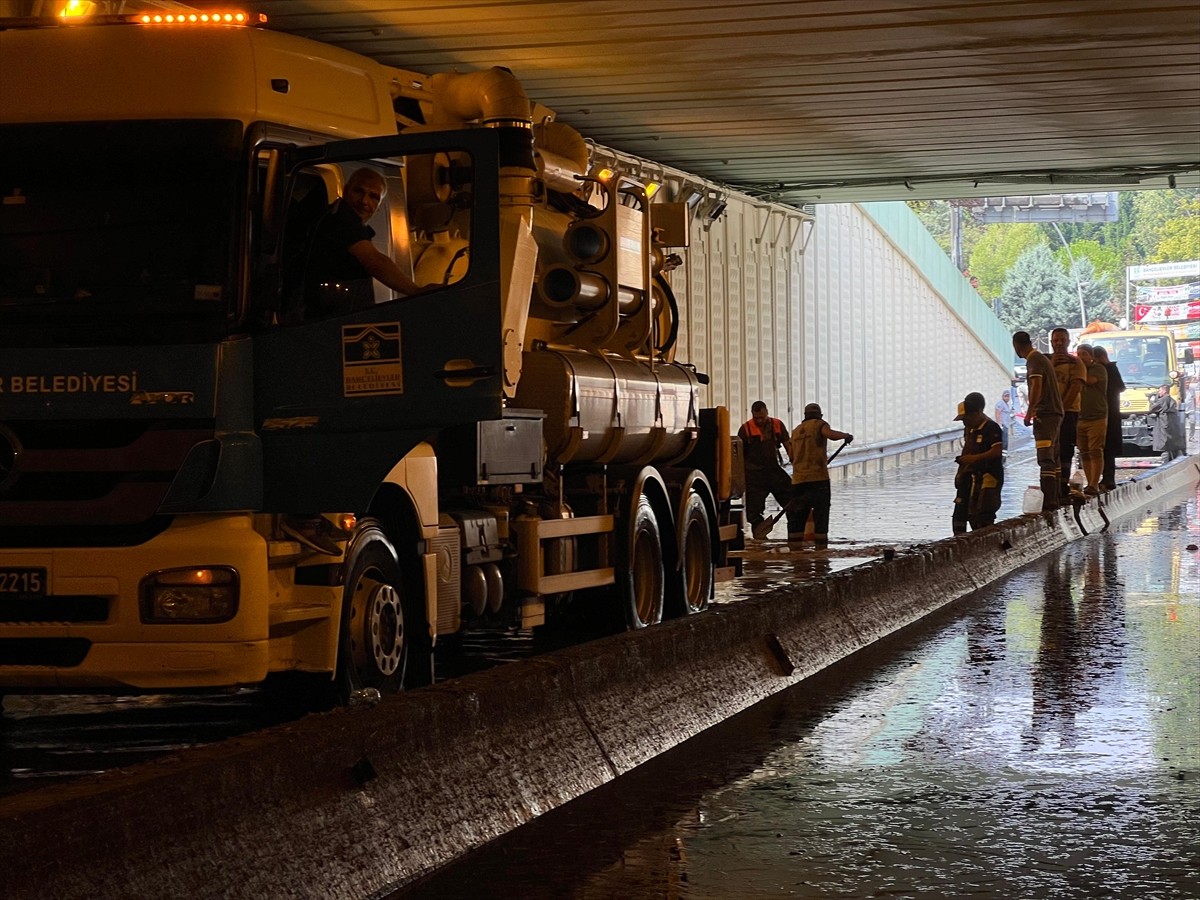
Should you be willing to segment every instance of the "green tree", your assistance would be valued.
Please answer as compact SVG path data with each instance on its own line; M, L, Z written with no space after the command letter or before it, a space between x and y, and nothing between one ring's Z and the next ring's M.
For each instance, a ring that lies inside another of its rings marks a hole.
M966 269L973 248L983 236L987 227L975 221L971 214L970 206L977 201L965 200L920 200L918 201L906 201L908 206L918 217L946 254L952 257L952 207L959 207L959 230L962 258Z
M1076 292L1076 301L1072 308L1072 314L1068 318L1066 327L1075 327L1079 322L1079 294L1082 293L1084 316L1084 324L1099 320L1113 322L1120 307L1116 306L1112 291L1109 285L1107 275L1097 272L1092 260L1085 256L1077 256L1074 265L1067 272L1069 282Z
M1126 256L1127 264L1134 265L1157 260L1168 261L1165 255L1160 256L1158 248L1165 236L1164 230L1172 220L1188 215L1193 201L1200 197L1200 192L1193 190L1154 190L1137 192L1133 201L1133 214L1134 226L1131 231Z
M905 201L909 207L917 216L945 253L949 256L951 250L949 205L946 201L936 200Z
M1049 240L1036 224L1005 224L988 226L981 237L975 244L969 258L969 269L971 274L979 278L979 291L983 298L990 302L1003 294L1008 273L1023 253L1036 246L1048 246Z
M1160 262L1187 261L1200 259L1200 198L1192 198L1181 203L1177 215L1163 222L1158 230L1159 239L1150 257L1152 262Z
M1055 249L1055 258L1074 277L1070 270L1072 257L1079 268L1080 280L1085 286L1085 305L1090 318L1101 318L1108 321L1114 321L1112 317L1119 310L1123 309L1124 297L1125 261L1119 251L1092 240L1079 240L1070 243L1070 254L1063 248Z
M1099 244L1122 253L1129 244L1131 232L1134 230L1136 219L1134 208L1135 192L1126 191L1117 193L1118 220L1114 222L1105 222L1059 223L1059 227L1067 241L1073 246L1077 243L1085 241L1094 241ZM1042 226L1053 245L1057 241L1057 237L1048 223Z
M1070 327L1079 320L1077 295L1075 285L1055 259L1047 244L1039 243L1023 251L1008 272L1002 288L1000 318L1011 331L1026 330L1037 343L1044 345L1049 330L1066 324Z

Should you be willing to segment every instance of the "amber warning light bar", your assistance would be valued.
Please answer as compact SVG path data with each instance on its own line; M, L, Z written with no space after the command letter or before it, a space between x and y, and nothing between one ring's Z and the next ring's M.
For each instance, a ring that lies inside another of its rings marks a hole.
M87 25L151 25L195 27L209 26L252 27L266 25L267 15L230 9L226 11L162 12L150 12L119 14L98 13L95 3L88 0L72 0L53 17L12 17L0 16L0 30L45 28L65 25L72 27Z
M128 21L140 24L159 25L232 25L237 26L266 24L267 18L264 14L250 14L240 11L231 11L227 12L209 12L134 14L126 17Z

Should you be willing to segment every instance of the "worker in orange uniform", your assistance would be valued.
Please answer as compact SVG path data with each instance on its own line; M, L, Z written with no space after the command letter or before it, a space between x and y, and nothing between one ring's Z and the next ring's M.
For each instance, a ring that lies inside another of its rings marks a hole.
M791 456L789 430L781 420L771 417L765 402L757 400L751 406L752 417L740 427L738 434L745 448L746 511L751 529L762 521L767 496L771 495L782 508L786 508L792 496L791 478L783 467L780 455L781 450ZM793 513L788 511L788 532L802 531L805 523L795 521Z

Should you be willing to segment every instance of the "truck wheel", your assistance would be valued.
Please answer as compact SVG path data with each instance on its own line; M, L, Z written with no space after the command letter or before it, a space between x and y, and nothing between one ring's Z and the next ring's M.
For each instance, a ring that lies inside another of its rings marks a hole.
M672 605L672 613L676 615L687 615L702 611L707 607L712 593L714 581L714 569L711 526L706 505L700 495L694 490L689 492L682 510L680 539L681 563L677 588L678 598Z
M660 526L648 498L643 494L639 498L630 520L626 540L622 541L623 570L617 574L627 630L636 630L661 621L664 602L664 573Z
M411 637L416 625L410 603L406 602L404 585L396 552L377 521L366 520L357 531L347 550L335 687L339 703L348 703L365 690L373 689L382 694L393 693L401 689L409 660Z

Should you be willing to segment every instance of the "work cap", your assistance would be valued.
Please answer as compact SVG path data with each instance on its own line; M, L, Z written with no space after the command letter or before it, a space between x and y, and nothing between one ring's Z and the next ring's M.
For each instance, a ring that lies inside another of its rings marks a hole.
M804 409L804 414L805 418L818 418L822 416L822 411L821 406L817 403L808 403Z
M968 393L963 401L958 404L958 413L955 418L955 421L963 420L968 413L981 413L984 409L987 402L981 393L975 392Z

